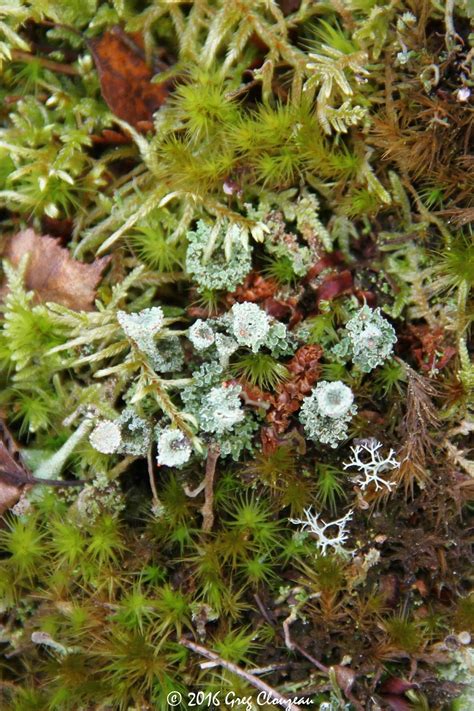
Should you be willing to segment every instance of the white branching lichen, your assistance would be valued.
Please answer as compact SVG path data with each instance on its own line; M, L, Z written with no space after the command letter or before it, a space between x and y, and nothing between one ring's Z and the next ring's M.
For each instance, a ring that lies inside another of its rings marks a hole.
M355 468L361 473L351 480L358 485L364 491L369 485L374 484L376 492L384 487L390 491L396 484L385 479L380 475L400 467L400 463L394 458L395 452L392 448L385 458L381 453L382 443L374 438L371 438L351 447L352 455L351 459L343 464L345 471L351 468Z
M122 442L122 438L120 426L115 421L109 420L102 420L94 428L89 437L90 443L94 449L104 454L112 454L118 450Z
M329 445L333 448L337 447L339 441L347 438L347 427L353 415L358 411L353 403L354 397L350 388L340 381L331 382L321 381L317 385L312 394L304 399L300 412L300 420L304 426L306 434L310 439Z
M351 510L344 516L337 520L326 523L320 519L320 514L311 512L311 508L304 509L305 519L290 519L291 523L301 526L301 530L307 532L316 536L316 545L323 556L327 554L328 548L332 548L333 552L338 553L347 553L343 547L348 538L349 534L347 527L348 522L352 519L353 511ZM333 529L337 529L336 534Z
M264 343L270 329L270 320L266 313L255 304L251 302L235 303L231 310L232 320L232 333L239 344L250 348L255 354Z
M159 435L157 444L158 448L157 463L161 466L163 465L176 467L184 464L190 459L192 452L192 447L190 442L186 435L178 429L170 427L166 427Z

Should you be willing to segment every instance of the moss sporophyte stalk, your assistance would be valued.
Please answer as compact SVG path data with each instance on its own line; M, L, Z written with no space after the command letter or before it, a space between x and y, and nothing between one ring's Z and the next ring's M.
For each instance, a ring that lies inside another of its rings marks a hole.
M474 11L467 0L312 2L308 0L156 0L152 2L11 0L0 6L0 615L1 666L0 708L10 711L164 711L206 703L237 708L236 698L255 706L354 711L384 707L461 711L473 708L468 686L473 654L474 602L470 564L473 465L470 459L474 373L472 362L474 167L469 143L473 113Z

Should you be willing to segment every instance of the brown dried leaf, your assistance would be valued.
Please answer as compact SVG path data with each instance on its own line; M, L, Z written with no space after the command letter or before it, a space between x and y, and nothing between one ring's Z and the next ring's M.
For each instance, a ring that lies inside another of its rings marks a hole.
M28 477L27 473L15 459L18 455L18 449L12 436L2 419L0 419L0 515L2 515L19 501Z
M9 483L0 478L0 516L2 515L16 504L20 499L23 489L23 485L17 486Z
M29 258L25 276L25 285L27 289L35 291L35 298L37 302L55 302L76 310L93 311L97 286L104 270L111 257L96 259L92 264L85 264L73 259L68 250L61 247L56 239L49 236L40 236L31 229L27 229L14 235L7 246L4 255L14 266L18 266L24 255L28 254Z
M152 121L153 114L166 100L168 93L167 83L150 83L154 73L147 64L142 49L138 43L139 39L126 33L119 27L114 27L100 37L90 41L89 46L97 68L103 97L110 109L116 116L137 128L150 128L146 124Z

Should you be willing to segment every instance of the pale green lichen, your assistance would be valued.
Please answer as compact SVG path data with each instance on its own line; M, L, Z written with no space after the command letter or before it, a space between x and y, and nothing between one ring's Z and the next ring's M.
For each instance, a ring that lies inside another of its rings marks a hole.
M178 336L169 335L169 337L159 340L155 345L153 350L150 350L148 354L152 365L156 372L161 373L168 373L177 372L181 370L184 364L184 352Z
M351 358L354 364L363 372L370 372L376 367L383 364L393 351L393 347L397 340L395 330L387 320L382 316L379 308L374 310L365 305L346 323L346 334L340 343L333 348L334 355L343 359Z
M150 425L144 418L139 416L133 407L127 407L122 412L116 423L121 427L121 443L119 447L120 453L136 456L146 456L151 444L152 434L152 430Z
M121 430L119 425L115 421L109 420L103 420L97 424L89 436L89 440L94 449L104 454L112 454L118 450L122 442Z
M163 310L159 307L148 308L136 313L127 313L123 311L117 311L117 318L120 325L128 338L132 340L140 350L149 355L153 356L155 349L155 342L154 337L162 328L164 319Z
M158 453L157 456L157 462L160 466L164 465L172 467L179 467L189 461L192 453L192 446L185 434L176 428L168 427L161 431L158 437L157 442Z
M104 512L110 513L115 516L121 513L125 507L125 499L123 494L117 481L110 481L103 472L99 472L92 481L86 484L80 492L75 502L74 507L75 517L79 526L84 526L93 524Z
M308 437L313 440L336 448L341 440L346 439L348 426L357 409L353 403L354 397L350 388L340 381L331 382L320 381L309 397L304 398L299 417Z
M199 414L199 418L200 426L204 432L212 433L220 435L229 430L233 430L234 426L243 420L245 416L239 395L242 391L241 387L237 385L222 386L212 388L208 394L203 398Z
M209 348L215 342L215 335L213 330L210 325L201 319L199 319L189 328L189 339L195 348L200 351Z
M270 320L266 313L255 304L250 302L236 303L231 309L232 323L231 327L232 333L238 343L241 345L249 347L254 353L258 351L265 342L270 330Z
M255 449L255 436L261 425L252 415L246 414L245 418L234 425L231 431L226 431L220 435L216 435L216 439L219 449L221 458L230 457L233 461L238 462L241 458L244 451L252 453Z
M204 362L201 366L192 372L192 384L186 388L181 393L181 399L185 406L185 410L192 414L198 412L203 398L212 388L220 384L223 379L223 367L216 361Z
M186 270L196 282L200 290L226 290L233 291L245 278L251 269L252 263L252 255L248 240L247 234L236 225L218 225L218 233L213 235L213 227L201 220L197 224L196 229L187 233L188 243L186 258ZM210 242L214 242L214 249L211 254L208 254Z
M286 357L292 355L296 348L296 338L288 329L284 323L274 320L271 324L264 345L271 351L271 355L275 358Z
M219 361L222 367L227 367L230 358L238 349L238 344L234 338L221 334L217 334L215 338L215 342L217 351L219 357Z

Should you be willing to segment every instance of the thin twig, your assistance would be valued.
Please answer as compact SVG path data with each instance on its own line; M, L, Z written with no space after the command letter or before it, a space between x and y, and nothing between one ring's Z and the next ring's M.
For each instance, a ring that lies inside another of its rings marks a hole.
M187 485L186 484L183 488L185 493L189 498L196 498L205 488L205 486L206 482L204 478L199 485L194 489L192 489Z
M273 627L275 626L275 623L270 616L270 614L257 593L256 592L253 596L262 615L267 622Z
M454 48L454 40L459 40L463 44L464 44L462 39L456 31L453 18L454 12L455 0L446 0L445 9L445 28L446 26L445 40L446 46L449 52Z
M223 668L235 674L260 691L265 693L268 701L278 704L289 711L301 711L301 708L286 697L283 696L277 691L264 682L235 664L221 658L217 654L198 644L186 638L180 638L179 643L194 652L216 663Z
M262 675L274 672L280 670L286 670L290 667L290 663L280 663L278 664L271 665L264 667L256 667L251 669L249 673L256 675Z
M302 647L297 643L291 639L290 630L289 628L291 623L289 620L291 618L285 618L287 619L283 622L284 636L285 643L288 649L297 651L309 661L318 669L324 673L328 673L329 667L324 665L311 655ZM275 625L259 596L255 593L254 598L263 616L271 626L275 627ZM278 629L277 632L279 634Z
M14 49L11 53L14 60L25 62L38 62L45 68L51 71L77 77L80 73L76 67L66 64L57 62L23 51Z
M303 647L290 638L291 644L293 649L297 651L309 661L317 668L324 673L328 673L329 667L325 666L314 657L307 652Z
M152 451L152 447L150 446L147 453L147 462L149 479L150 485L152 492L153 498L153 502L154 506L160 503L155 480L154 472Z
M133 455L128 455L123 459L116 465L111 469L108 476L109 480L112 480L120 476L123 472L127 470L130 465L140 457Z
M205 483L204 492L205 490L205 501L201 511L203 518L202 531L209 532L212 528L214 521L213 501L214 499L214 484L217 460L220 454L220 448L214 444L209 447L208 455L206 464Z
M83 487L87 482L83 480L64 480L58 479L38 478L30 475L21 477L15 472L11 472L4 470L0 470L0 480L6 480L7 483L14 486L22 486L26 485L30 486L35 485L44 485L56 487L74 487L76 486Z

